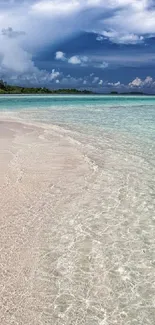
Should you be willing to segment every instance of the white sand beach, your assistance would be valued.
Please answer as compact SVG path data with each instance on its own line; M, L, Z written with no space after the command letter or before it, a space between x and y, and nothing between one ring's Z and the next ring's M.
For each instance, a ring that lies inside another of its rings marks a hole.
M74 292L68 288L73 281L72 277L73 268L79 268L75 261L84 258L84 268L89 269L89 256L82 254L81 247L79 252L73 249L77 241L83 242L83 235L76 238L78 223L79 206L81 199L81 191L87 183L91 168L79 153L71 144L56 133L46 134L43 129L29 126L14 122L0 122L0 151L1 155L0 168L0 203L1 233L0 242L1 254L0 259L1 297L0 324L56 324L61 322L61 315L73 308L75 303L73 296L82 287L78 289L75 284ZM89 238L85 238L86 244L85 248L89 253L90 247ZM63 320L68 324L72 322L72 318L68 321ZM80 310L76 309L80 318ZM63 284L61 291L59 286Z
M104 162L104 168L96 167L69 135L59 131L59 128L47 128L25 124L8 119L0 122L0 240L0 325L19 325L73 325L77 324L90 325L135 325L141 324L140 319L145 319L145 324L152 324L155 315L153 306L154 292L154 266L151 262L154 244L154 231L152 227L153 219L147 220L141 213L141 206L146 209L143 193L147 184L144 177L143 184L137 174L126 175L126 160L121 159L119 154L115 161L107 157ZM116 163L119 167L117 171L113 170ZM119 160L123 164L119 166Z

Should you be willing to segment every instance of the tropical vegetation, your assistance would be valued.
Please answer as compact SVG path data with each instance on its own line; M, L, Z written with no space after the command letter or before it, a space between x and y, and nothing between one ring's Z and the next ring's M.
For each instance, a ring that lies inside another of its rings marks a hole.
M26 87L9 85L5 82L2 80L0 80L0 94L92 94L92 92L88 90L67 89L55 89L51 90L47 88L43 87Z

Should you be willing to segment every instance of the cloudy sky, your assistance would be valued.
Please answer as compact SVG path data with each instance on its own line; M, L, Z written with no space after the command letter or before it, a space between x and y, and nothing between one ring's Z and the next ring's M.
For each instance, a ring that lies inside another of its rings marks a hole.
M140 91L155 92L155 0L0 0L0 77L10 83L14 84L42 86L47 86L50 88L78 88L82 89L87 88L102 92L114 90L123 91Z

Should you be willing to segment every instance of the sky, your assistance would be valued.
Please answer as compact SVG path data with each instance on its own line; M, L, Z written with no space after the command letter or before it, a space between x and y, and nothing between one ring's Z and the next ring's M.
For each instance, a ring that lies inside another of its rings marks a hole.
M112 91L124 92L129 91L143 91L149 93L155 93L155 0L0 0L0 78L11 84L53 88L66 88L89 89L101 93Z

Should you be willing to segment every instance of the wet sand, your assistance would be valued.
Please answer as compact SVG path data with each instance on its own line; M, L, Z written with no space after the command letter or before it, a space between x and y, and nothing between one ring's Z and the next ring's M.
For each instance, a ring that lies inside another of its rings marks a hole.
M67 245L74 245L74 219L78 212L76 205L82 189L92 168L84 160L77 150L64 139L54 132L48 135L44 135L44 129L33 128L12 122L0 122L0 151L1 155L0 166L0 219L1 229L0 246L1 250L0 263L1 294L0 305L0 324L55 324L62 319L60 315L68 309L73 297L63 275L65 269L70 273L70 263L74 263L75 255L72 260L67 260L67 256L72 248ZM59 293L61 281L64 283L64 289ZM67 206L72 206L74 212L73 216Z
M126 179L126 183L122 185L122 179L113 172L113 177L102 169L96 168L73 141L53 128L50 131L42 128L11 121L0 121L0 128L0 256L0 325L18 324L25 325L42 325L46 324L55 325L127 325L153 324L155 318L154 283L154 266L149 254L154 251L147 248L147 239L153 249L154 231L149 222L142 218L141 223L135 216L138 210L135 203L137 193L132 190L133 200L129 195L125 202L125 189L130 195L130 184L134 185L134 178ZM127 212L128 204L127 199L133 204L135 211L131 206L130 220ZM139 227L145 230L145 234L141 231Z

